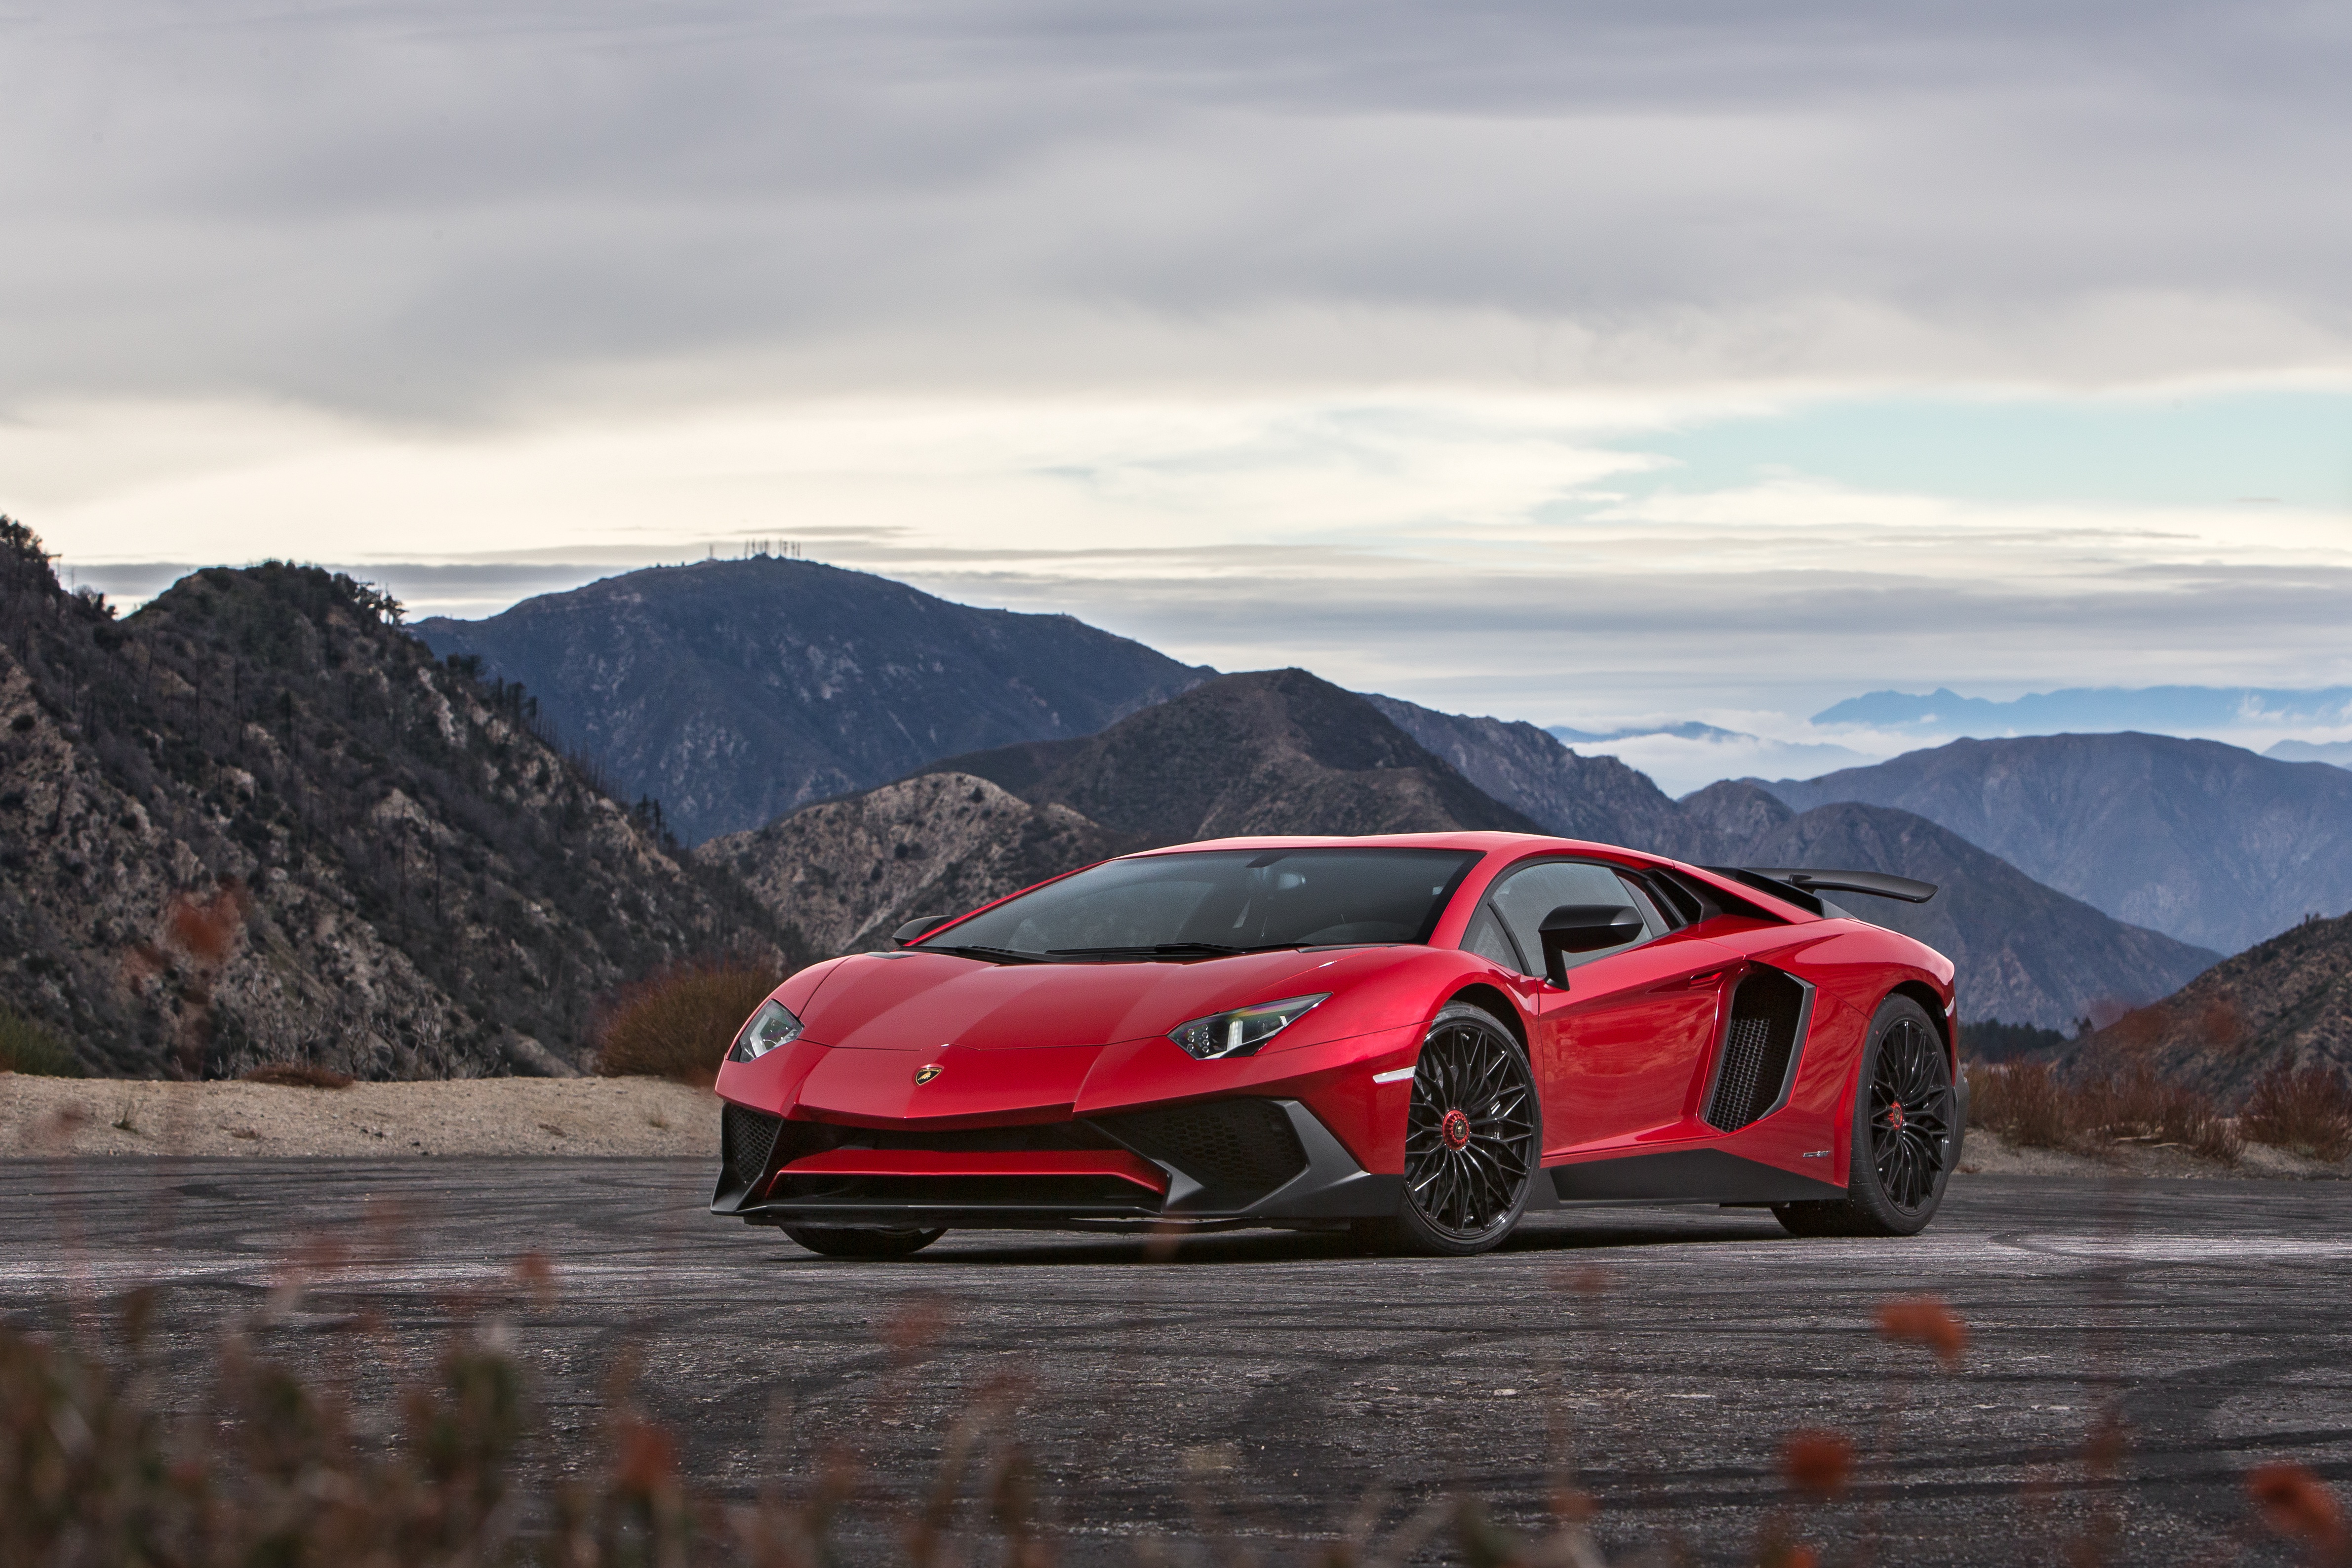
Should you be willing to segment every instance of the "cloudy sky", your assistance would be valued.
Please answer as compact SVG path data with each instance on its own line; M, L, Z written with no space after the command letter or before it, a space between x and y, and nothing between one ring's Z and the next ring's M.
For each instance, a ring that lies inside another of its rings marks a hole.
M2070 685L2352 683L2352 8L2323 4L1394 4L708 3L78 3L0 16L12 129L0 142L0 508L36 527L78 577L135 601L184 564L286 556L365 568L423 611L476 614L613 570L779 539L972 603L1064 610L1223 668L1288 663L1433 704L1584 726L1693 718L1796 737L1826 703L1881 686L2000 696Z

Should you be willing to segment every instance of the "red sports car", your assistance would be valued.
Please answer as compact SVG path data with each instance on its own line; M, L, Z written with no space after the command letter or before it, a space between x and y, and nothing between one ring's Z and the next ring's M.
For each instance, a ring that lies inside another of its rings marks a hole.
M1701 868L1598 844L1496 832L1337 838L1232 838L1140 853L1096 864L966 914L910 922L891 952L847 955L795 973L746 1022L721 1070L722 1167L712 1206L833 1256L900 1257L958 1227L1344 1229L1388 1248L1467 1256L1496 1247L1531 1208L1649 1201L1768 1207L1797 1235L1910 1235L1928 1224L1960 1152L1966 1103L1955 1060L1953 964L1931 949L1826 902L1823 890L1924 900L1932 886L1873 873Z

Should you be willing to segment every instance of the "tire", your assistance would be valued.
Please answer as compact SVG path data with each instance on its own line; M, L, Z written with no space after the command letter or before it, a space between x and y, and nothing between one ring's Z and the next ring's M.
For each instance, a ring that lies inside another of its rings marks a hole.
M1525 1214L1531 1182L1538 1174L1540 1153L1540 1108L1525 1052L1507 1027L1485 1010L1456 1003L1441 1010L1425 1035L1412 1084L1406 1131L1405 1193L1395 1216L1356 1223L1358 1239L1380 1250L1424 1256L1464 1257L1484 1253L1500 1245Z
M1789 1233L1798 1236L1907 1237L1920 1233L1935 1216L1961 1147L1960 1100L1943 1038L1927 1012L1909 997L1895 996L1882 1004L1872 1022L1857 1075L1847 1198L1773 1205L1773 1213Z
M946 1233L946 1227L814 1226L782 1226L783 1234L802 1247L826 1257L867 1259L892 1259L907 1257L929 1246Z

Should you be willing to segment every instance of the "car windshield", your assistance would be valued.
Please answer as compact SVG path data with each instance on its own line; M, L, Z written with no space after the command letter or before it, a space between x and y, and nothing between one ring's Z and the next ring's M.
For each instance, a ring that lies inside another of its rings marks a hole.
M1315 945L1425 942L1476 853L1440 849L1317 847L1267 850L1206 850L1114 860L1079 872L980 913L914 946L1046 958L1213 956L1217 953Z

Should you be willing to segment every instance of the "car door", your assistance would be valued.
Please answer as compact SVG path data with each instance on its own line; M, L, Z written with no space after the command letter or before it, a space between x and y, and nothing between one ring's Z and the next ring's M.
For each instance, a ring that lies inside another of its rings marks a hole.
M1491 925L1473 930L1465 946L1507 935L1517 966L1531 975L1544 973L1538 928L1545 915L1564 903L1632 906L1643 919L1643 935L1624 946L1568 957L1566 989L1545 983L1538 1010L1534 1067L1543 1110L1547 1154L1605 1148L1683 1121L1706 1069L1716 1037L1721 990L1738 955L1686 931L1677 931L1647 895L1606 864L1549 859L1520 868L1500 881L1488 899Z

